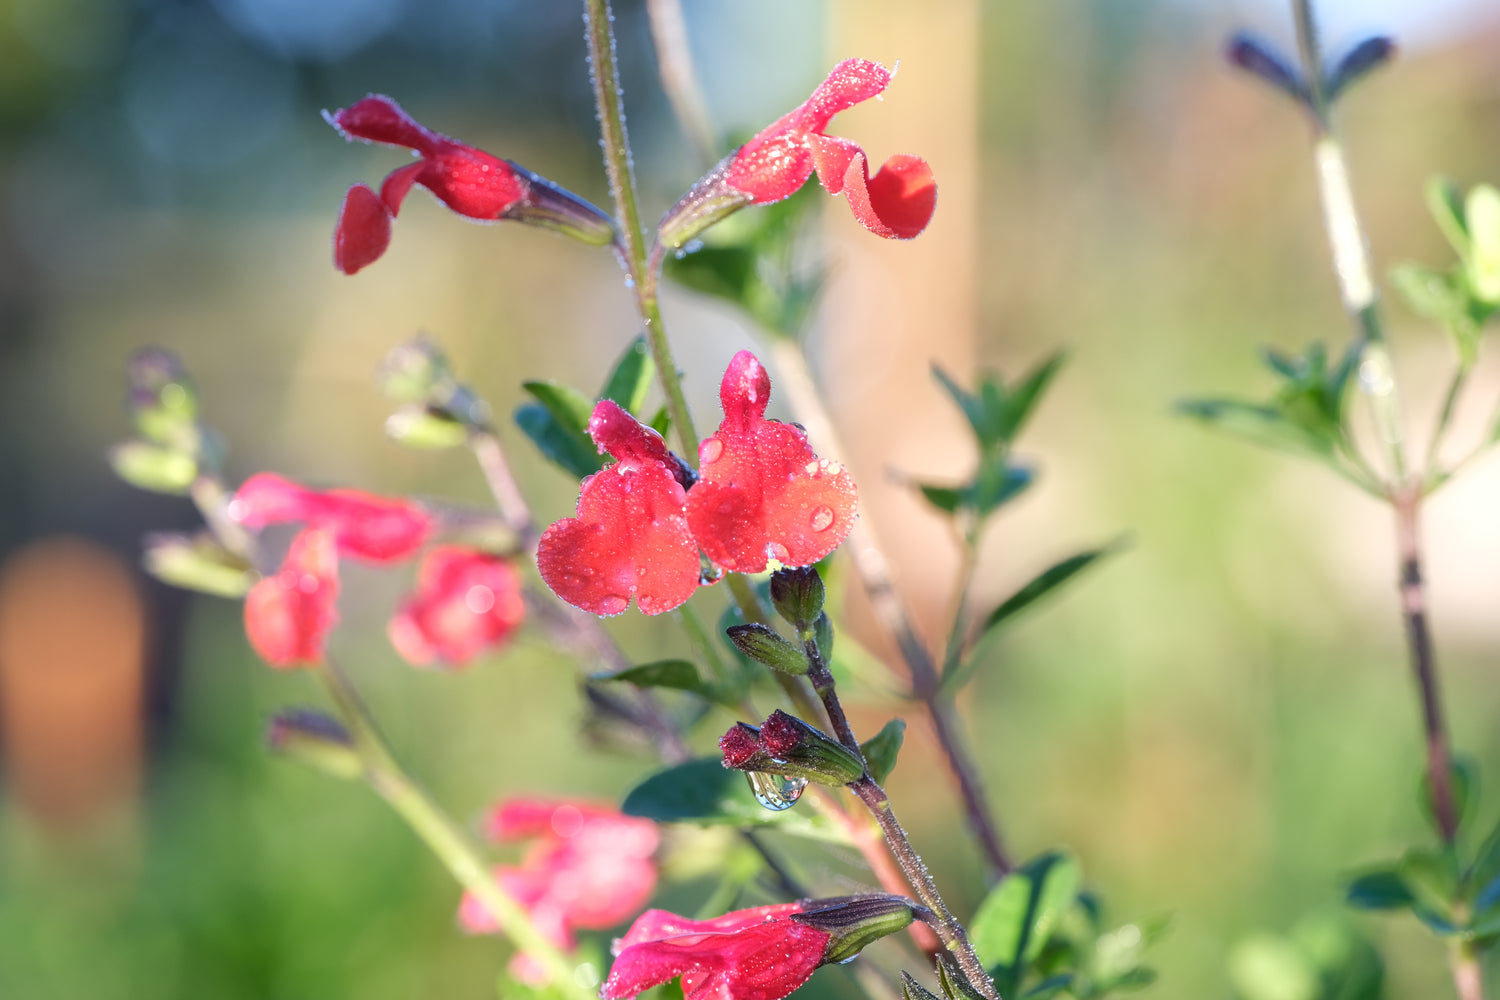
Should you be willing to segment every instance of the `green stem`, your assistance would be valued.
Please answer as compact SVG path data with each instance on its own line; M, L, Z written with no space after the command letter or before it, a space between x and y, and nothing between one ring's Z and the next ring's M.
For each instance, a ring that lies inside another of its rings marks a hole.
M608 0L585 0L586 35L592 70L592 79L606 170L615 207L620 239L620 256L633 290L671 418L687 461L696 462L699 444L663 323L658 302L657 253L649 251L643 234L632 172L632 162L619 78L614 56L613 17Z
M494 917L504 933L521 950L538 960L549 972L554 987L576 1000L594 1000L593 991L575 980L577 964L536 929L525 910L494 880L490 866L466 833L395 761L366 707L348 677L330 660L319 671L363 762L367 782L396 811L465 889L474 894Z
M1450 944L1449 959L1450 969L1458 1000L1484 1000L1484 991L1482 967L1479 955L1473 943L1456 939Z
M1428 445L1423 475L1424 490L1430 490L1435 483L1439 472L1440 451L1450 425L1457 401L1461 395L1471 372L1467 365L1460 364L1456 369L1445 394L1442 406L1432 432Z

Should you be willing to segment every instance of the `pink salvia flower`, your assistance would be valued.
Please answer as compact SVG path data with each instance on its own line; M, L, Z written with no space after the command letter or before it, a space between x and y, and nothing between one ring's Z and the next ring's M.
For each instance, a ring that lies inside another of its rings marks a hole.
M653 615L672 610L687 600L699 585L700 563L685 513L686 493L678 478L679 466L659 434L642 424L611 400L599 401L589 422L589 433L600 450L614 456L618 461L582 481L576 517L562 519L549 527L538 540L538 570L550 589L572 605L601 616L623 613L633 595L643 614Z
M824 959L831 934L791 920L791 915L802 911L801 902L735 911L707 921L693 921L659 909L645 912L615 945L616 959L599 995L606 1000L624 1000L680 976L685 1000L780 1000L804 984Z
M376 260L388 246L392 224L414 184L424 186L456 214L479 221L513 219L553 229L595 245L606 245L614 238L613 221L600 210L515 163L422 127L387 96L370 95L349 107L324 116L348 139L408 148L420 158L390 173L382 184L378 195L364 184L349 188L334 233L335 266L350 275Z
M832 552L851 531L857 508L857 489L850 474L837 463L817 458L800 428L764 417L770 394L770 379L763 365L748 350L735 354L723 378L720 395L725 417L717 432L700 444L700 478L687 497L687 519L696 541L711 560L729 571L753 573L765 570L771 557L788 566L810 565Z
M245 600L244 619L247 637L252 647L270 665L277 668L317 665L323 661L327 636L337 621L336 602L339 590L335 544L331 533L319 530L305 530L295 537L278 572L259 581L252 587Z
M645 906L656 886L657 870L653 856L660 842L654 822L622 815L615 810L583 803L521 799L497 805L488 818L485 830L492 839L502 842L537 838L519 866L498 866L494 872L502 887L526 910L536 928L565 951L574 948L574 930L605 930L619 924ZM466 894L458 912L461 926L470 933L490 933L499 929L492 915L476 897ZM539 985L546 984L545 971L532 957L518 954L511 968L523 980Z
M437 546L426 553L418 570L416 591L403 602L388 624L388 635L400 655L415 666L462 667L482 653L503 643L522 622L525 611L519 575L508 559L458 546Z
M260 473L245 481L227 506L230 517L254 531L273 524L302 523L311 528L327 529L331 533L340 555L378 564L397 562L415 555L433 532L434 519L426 510L409 500L383 497L355 490L340 489L315 491L273 473Z
M815 173L830 194L844 194L857 220L869 230L885 238L912 239L925 229L935 209L936 187L930 167L922 158L906 154L890 157L872 178L863 148L853 142L825 134L835 114L884 92L893 74L878 63L851 58L839 64L804 104L776 121L720 163L669 211L660 226L661 240L678 248L707 226L746 204L768 204L792 195Z

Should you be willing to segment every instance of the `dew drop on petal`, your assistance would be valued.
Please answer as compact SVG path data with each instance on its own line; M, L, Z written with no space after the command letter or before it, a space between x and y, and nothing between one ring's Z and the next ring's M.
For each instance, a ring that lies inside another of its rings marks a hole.
M600 599L598 603L600 609L599 614L610 615L618 614L624 611L628 605L628 599L617 595L608 595Z
M710 437L703 441L699 451L700 463L705 464L710 464L718 460L722 455L724 448L723 442L716 437Z
M465 595L464 602L466 607L472 614L481 615L485 614L493 608L495 603L495 596L491 588L483 585L474 585L469 588Z
M809 523L813 531L818 532L824 531L831 527L835 519L835 515L831 508L825 505L818 505L811 511Z
M746 776L757 801L765 808L772 811L783 811L790 808L801 796L808 783L806 778L798 777L786 777L760 772L746 772Z

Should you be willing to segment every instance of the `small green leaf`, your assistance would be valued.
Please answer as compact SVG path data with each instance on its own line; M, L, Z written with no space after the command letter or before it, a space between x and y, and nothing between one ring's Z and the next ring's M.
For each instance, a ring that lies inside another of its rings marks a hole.
M1472 759L1456 757L1449 760L1450 785L1456 822L1461 830L1469 813L1473 798L1473 790L1477 783L1477 767ZM1417 787L1418 803L1423 815L1435 832L1442 833L1434 813L1430 777L1425 768Z
M1004 404L1000 422L1001 436L1004 440L1013 441L1017 438L1055 376L1067 359L1066 351L1058 351L1047 358L1025 375L1011 390Z
M671 425L670 415L666 407L662 406L646 423L664 438L668 437Z
M900 974L901 978L903 1000L942 1000L938 996L921 985L908 973L903 970Z
M919 489L927 501L939 509L950 514L956 511L963 499L962 492L956 488L925 484L918 484Z
M1476 911L1483 912L1500 905L1500 824L1497 824L1476 853L1475 860L1468 873L1467 881Z
M146 491L178 495L185 494L197 478L198 464L192 456L171 448L159 446L140 440L121 443L110 450L109 459L116 474L128 484Z
M1112 554L1124 547L1123 541L1117 541L1103 547L1074 555L1058 562L1043 571L1004 601L986 617L981 633L987 634L1064 584L1102 558Z
M621 807L625 814L665 822L689 822L705 825L745 826L773 823L789 832L817 835L821 833L819 825L797 810L773 812L762 807L753 796L743 773L724 768L719 757L707 757L669 767L650 776L628 793Z
M745 308L749 307L749 292L756 281L757 255L752 247L735 245L731 246L706 246L681 256L669 256L666 262L666 274L674 281L697 292L724 299Z
M935 363L932 367L932 374L965 415L982 447L987 447L987 441L992 435L989 425L987 410L981 398L963 388Z
M985 517L1023 493L1034 482L1035 474L1030 467L1013 464L1002 458L992 461L982 462L974 483L969 487L967 500L978 516Z
M1317 457L1327 457L1335 451L1335 439L1323 429L1311 430L1291 420L1276 407L1228 399L1196 399L1179 401L1175 407L1179 413L1220 430L1242 437L1268 448Z
M1005 877L982 901L969 928L971 942L982 963L988 968L998 967L1011 970L1012 985L1020 980L1019 973L1039 955L1061 919L1076 899L1081 875L1076 861L1068 854L1051 852L1035 859Z
M1438 176L1430 179L1425 187L1424 193L1428 208L1438 226L1460 257L1468 259L1470 244L1463 195L1456 185L1447 178Z
M638 416L656 373L656 367L644 335L640 335L633 340L616 363L598 398L612 400L628 411Z
M554 416L563 428L587 436L587 428L595 403L578 391L550 380L523 382L523 387Z
M1073 973L1062 973L1046 978L1022 994L1023 1000L1049 1000L1072 986L1074 978Z
M686 691L707 695L709 689L702 681L694 664L684 660L662 660L633 666L614 672L597 673L591 676L594 681L623 681L645 688L666 688Z
M884 783L896 765L899 752L903 743L906 723L899 718L890 720L876 735L861 745L871 777L878 783Z
M1370 869L1352 880L1346 890L1346 902L1353 908L1371 910L1391 910L1404 909L1412 905L1413 897L1396 865Z
M1400 876L1414 898L1410 908L1430 929L1441 935L1453 934L1456 929L1453 922L1453 905L1459 894L1459 877L1456 861L1451 850L1435 850L1423 848L1412 848L1406 852L1399 865Z
M1478 185L1470 190L1465 203L1465 215L1471 250L1466 262L1469 285L1476 297L1488 304L1500 304L1500 191L1490 185Z
M576 478L581 479L598 471L603 467L603 462L590 437L565 427L546 407L538 403L528 403L518 407L514 415L515 423L535 444L543 456Z

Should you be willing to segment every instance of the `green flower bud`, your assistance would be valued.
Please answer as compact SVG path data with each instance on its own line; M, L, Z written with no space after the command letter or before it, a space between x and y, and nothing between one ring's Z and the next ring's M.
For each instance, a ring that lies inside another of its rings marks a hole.
M192 536L179 534L157 534L148 536L145 542L144 566L151 575L170 585L233 599L245 597L255 580L255 572L245 560L227 550L209 532Z
M175 449L137 440L123 443L112 448L109 454L109 461L117 475L132 486L152 492L180 495L187 493L198 474L198 464L192 456Z
M807 674L809 667L805 655L800 648L765 625L751 623L728 627L726 632L731 641L742 654L782 673L796 676Z
M306 709L288 709L272 717L266 732L266 742L272 752L298 760L335 777L353 780L363 776L364 765L353 745L352 737L340 722L318 711Z
M816 568L811 566L778 570L770 578L770 597L779 615L798 630L799 634L808 630L822 613L825 595L824 584Z

